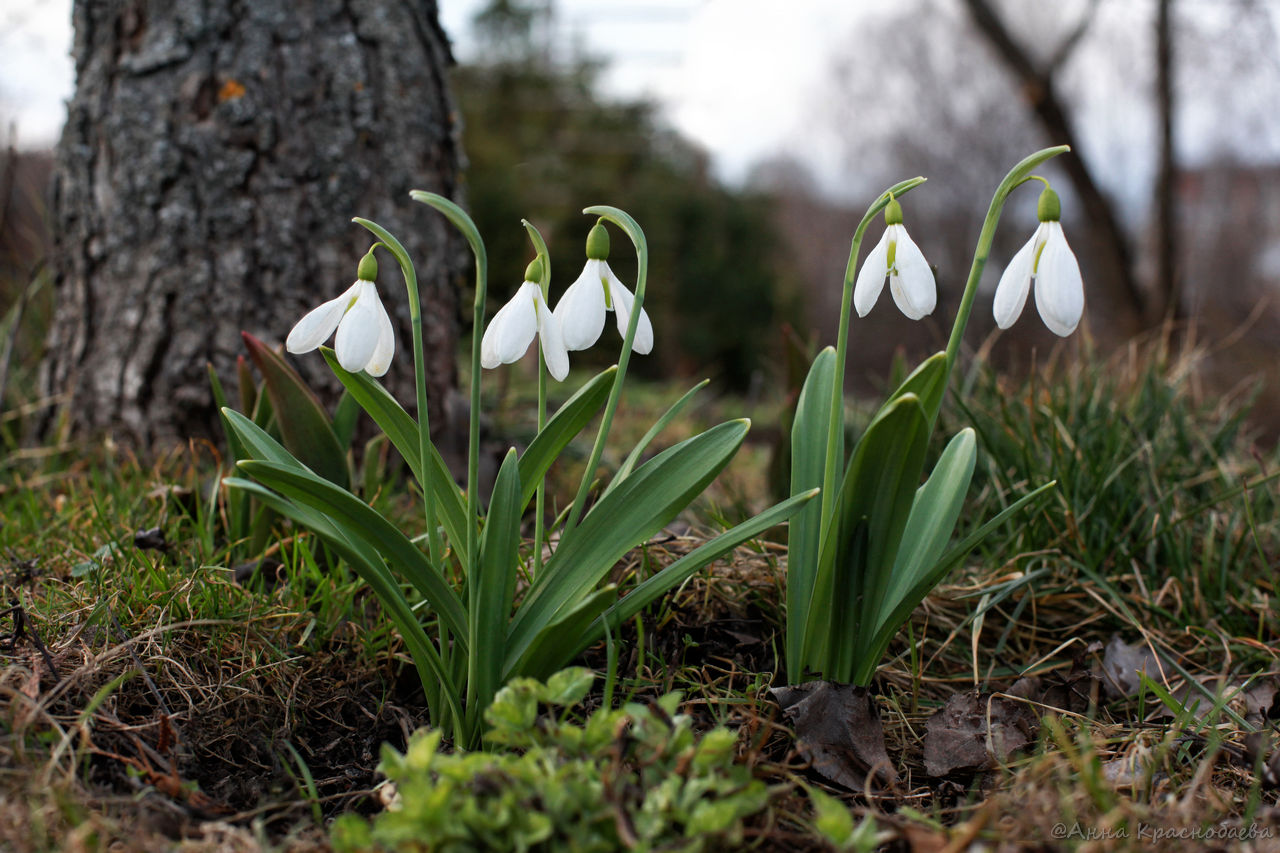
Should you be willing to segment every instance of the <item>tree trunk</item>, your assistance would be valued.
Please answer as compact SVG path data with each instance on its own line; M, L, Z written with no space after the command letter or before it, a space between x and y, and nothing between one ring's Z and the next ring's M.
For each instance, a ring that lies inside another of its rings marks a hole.
M1172 0L1158 0L1155 30L1156 52L1156 102L1158 118L1160 147L1156 184L1156 286L1163 299L1163 309L1167 318L1176 321L1185 320L1185 306L1178 276L1176 257L1177 202L1175 192L1176 163L1173 136L1173 122L1175 107L1175 96L1173 74L1173 31L1171 17Z
M459 153L444 71L451 58L433 0L393 3L370 0L75 0L73 11L77 85L57 155L53 194L57 307L42 382L48 393L64 395L67 423L78 432L108 432L138 447L211 433L216 419L205 366L212 362L225 382L233 382L241 329L278 344L307 309L339 294L355 280L356 264L374 238L349 220L356 214L381 223L399 237L420 267L432 426L442 425L444 396L456 384L454 354L458 335L457 282L466 265L462 241L444 221L407 197L413 187L456 196ZM415 400L408 311L399 270L389 254L381 253L380 291L396 325L399 353L384 381L407 407ZM290 358L315 388L331 391L338 386L318 353Z

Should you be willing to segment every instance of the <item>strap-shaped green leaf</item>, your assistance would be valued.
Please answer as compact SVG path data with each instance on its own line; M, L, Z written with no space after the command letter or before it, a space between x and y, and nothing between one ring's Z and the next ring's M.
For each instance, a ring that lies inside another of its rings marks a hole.
M855 673L855 683L864 684L869 681L894 634L929 592L979 544L1017 511L1044 496L1056 485L1056 481L1051 481L1020 498L952 547L923 574L917 578L910 588L899 598L893 610L883 618L879 629L871 639L867 654Z
M509 450L498 472L480 545L479 575L468 578L471 632L469 650L468 714L478 723L482 712L489 704L498 687L504 661L507 629L510 617L517 569L521 513L521 486L514 448Z
M328 415L298 373L277 353L249 333L241 333L252 360L264 377L265 391L272 404L284 446L310 469L331 482L345 488L350 481L347 459L347 448L340 444Z
M791 518L819 494L818 488L793 496L722 533L667 566L639 584L601 616L581 637L577 647L560 665L566 664L604 635L606 626L613 630L707 565L731 552L741 544L762 534L771 528Z
M863 651L859 643L879 608L875 604L886 588L920 478L931 426L917 395L908 393L889 404L873 421L855 447L841 490L837 519L822 556L810 606L806 640L815 654L804 656L826 679L849 682L856 661Z
M828 455L827 441L836 372L835 349L828 347L822 350L814 360L799 397L791 435L791 492L796 494L815 488L821 488ZM792 518L789 529L786 590L787 624L786 648L787 672L794 683L801 675L808 612L821 553L822 501L812 501L805 506Z
M976 465L976 438L972 428L966 428L951 439L925 484L916 493L897 557L888 583L879 602L879 612L872 624L872 631L878 631L884 619L896 609L897 603L934 565L944 552L964 503Z
M949 375L945 352L938 352L924 361L906 378L886 401L885 406L907 393L914 393L919 399L931 424L935 422L947 387Z
M518 659L507 661L506 678L525 676L541 680L564 668L581 650L581 639L590 634L604 612L613 605L617 598L617 586L610 584L592 593L542 629Z
M331 348L320 349L334 373L350 395L374 420L405 459L418 482L431 490L440 522L443 526L453 548L462 562L466 562L465 501L459 488L433 444L428 442L429 459L425 481L420 460L418 425L380 382L363 372L353 373L343 369Z
M437 569L403 532L353 494L307 472L274 462L246 460L238 466L250 476L298 503L320 511L351 535L377 550L414 585L440 617L446 628L457 637L466 637L467 618L457 595Z
M735 454L750 427L746 420L725 422L666 450L644 464L613 491L601 498L575 529L565 536L526 596L514 618L509 637L508 659L519 660L537 635L557 617L589 594L627 552L658 532L707 487Z
M606 493L628 476L635 467L643 453L654 440L692 400L696 393L706 386L710 380L703 379L680 398L649 428L619 467L608 487Z
M610 366L592 378L561 406L529 445L519 459L520 480L523 485L523 505L527 505L535 494L537 486L568 443L583 430L597 414L607 399L617 371L617 366Z
M265 505L315 532L334 548L372 589L404 639L415 662L427 667L418 671L428 698L443 695L456 719L461 719L461 704L457 688L450 677L437 649L428 637L379 554L347 529L322 513L281 496L257 483L239 478L227 478L224 482L229 486L255 496ZM434 722L439 722L441 709L433 702L429 702ZM434 683L428 676L429 672L435 679Z

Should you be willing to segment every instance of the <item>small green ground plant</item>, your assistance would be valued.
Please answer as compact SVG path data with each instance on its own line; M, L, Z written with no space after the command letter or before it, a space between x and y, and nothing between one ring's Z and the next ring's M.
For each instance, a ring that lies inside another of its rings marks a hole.
M516 678L500 690L486 712L488 752L445 752L439 731L416 732L404 754L385 746L380 768L394 787L390 805L370 822L352 815L334 825L334 847L340 851L457 851L480 850L563 851L665 850L690 852L741 845L745 819L767 808L768 791L747 767L734 763L737 734L725 727L695 734L692 717L678 713L681 696L673 692L647 704L629 703L618 709L600 708L578 724L570 718L591 689L595 673L581 668L561 671L543 682Z

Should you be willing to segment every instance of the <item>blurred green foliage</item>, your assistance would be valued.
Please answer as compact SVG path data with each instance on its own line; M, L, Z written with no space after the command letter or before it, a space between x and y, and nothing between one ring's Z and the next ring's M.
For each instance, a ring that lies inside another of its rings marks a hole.
M635 361L632 369L649 376L706 371L729 390L744 390L781 342L777 329L792 307L782 291L778 260L782 244L770 225L768 197L725 189L710 173L707 155L660 123L652 103L610 101L598 93L599 64L582 57L556 55L563 50L550 41L550 14L544 6L498 0L475 17L478 61L454 69L451 88L463 118L463 142L469 163L464 180L471 214L489 244L491 297L498 306L519 286L525 266L533 255L519 221L527 217L547 237L552 256L552 305L583 269L585 237L593 221L580 213L589 204L610 204L628 211L646 232L651 254L646 305L655 325L657 342L653 354ZM635 286L635 258L623 237L615 231L610 265L628 287ZM616 357L606 345L574 356L608 364ZM602 340L621 343L611 327Z

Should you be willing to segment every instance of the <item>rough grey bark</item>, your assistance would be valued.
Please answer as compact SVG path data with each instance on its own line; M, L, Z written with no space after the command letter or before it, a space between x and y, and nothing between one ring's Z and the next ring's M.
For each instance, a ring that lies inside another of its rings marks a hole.
M432 0L75 0L73 11L77 87L57 154L53 196L57 306L42 383L50 393L66 395L68 423L79 432L109 431L138 446L210 433L216 420L204 366L213 362L225 382L233 382L241 329L278 344L303 312L348 288L372 236L349 220L357 215L375 220L400 237L417 263L422 292L433 428L443 423L441 404L456 381L457 285L465 264L462 242L440 217L407 197L414 187L456 196L459 150L444 70L452 58ZM397 327L399 352L385 380L407 407L414 402L408 311L398 266L383 253L380 291ZM290 359L317 388L337 387L319 353Z

